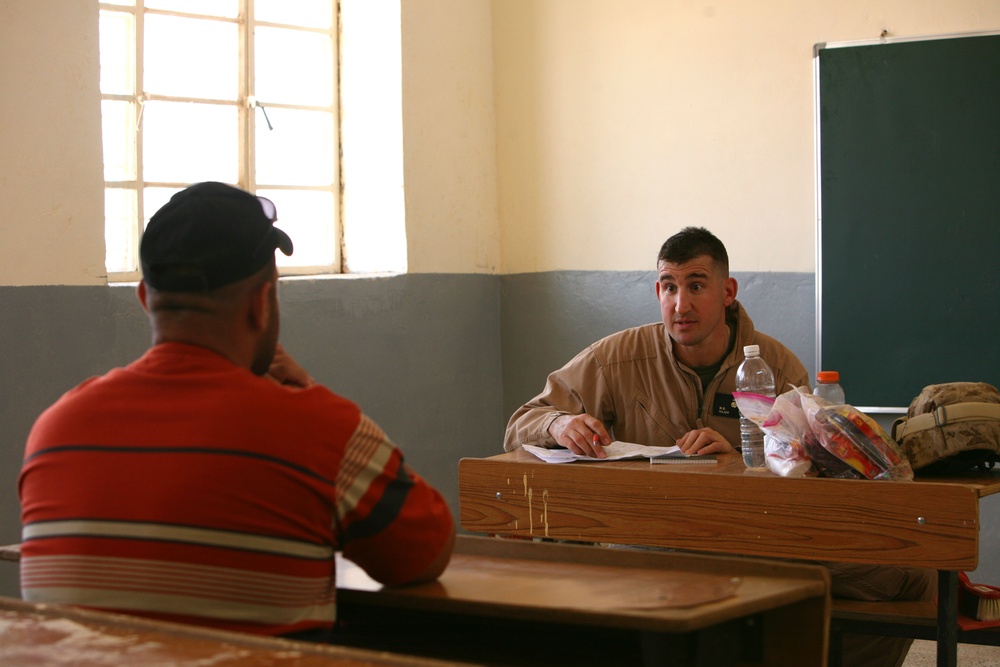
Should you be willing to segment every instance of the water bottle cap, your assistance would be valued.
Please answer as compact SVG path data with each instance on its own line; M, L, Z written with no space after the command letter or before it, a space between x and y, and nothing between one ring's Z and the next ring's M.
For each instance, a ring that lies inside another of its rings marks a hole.
M817 380L821 383L839 383L839 371L819 371L817 374Z
M755 356L759 356L759 345L748 345L743 347L744 355L747 357Z

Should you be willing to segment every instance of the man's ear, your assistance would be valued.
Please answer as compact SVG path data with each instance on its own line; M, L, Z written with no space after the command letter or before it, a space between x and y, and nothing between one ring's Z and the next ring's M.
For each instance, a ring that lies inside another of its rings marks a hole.
M148 314L149 308L147 304L147 296L146 286L144 281L140 280L137 287L137 296L143 308Z
M275 283L268 279L252 291L248 311L248 322L255 331L263 331L267 326L273 314L272 312L273 302L271 290L277 289Z
M727 308L735 301L738 290L738 284L735 278L731 277L725 278L724 287L724 303Z

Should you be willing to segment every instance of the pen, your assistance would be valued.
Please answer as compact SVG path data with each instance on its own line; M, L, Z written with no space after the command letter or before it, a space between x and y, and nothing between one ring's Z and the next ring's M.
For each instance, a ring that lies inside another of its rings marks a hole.
M595 433L593 436L593 444L594 456L598 458L605 458L606 456L603 450L602 439L599 434Z

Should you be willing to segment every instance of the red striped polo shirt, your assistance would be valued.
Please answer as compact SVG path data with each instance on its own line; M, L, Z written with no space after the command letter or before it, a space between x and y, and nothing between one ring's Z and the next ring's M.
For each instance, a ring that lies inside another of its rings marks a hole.
M404 467L402 453L356 405L318 385L304 389L284 387L255 375L206 348L174 343L156 345L133 364L87 381L66 394L40 416L30 433L19 481L23 526L21 572L22 593L26 600L78 605L261 634L280 634L331 625L335 618L335 552L340 550L383 584L403 582L428 568L450 536L453 519L440 493Z

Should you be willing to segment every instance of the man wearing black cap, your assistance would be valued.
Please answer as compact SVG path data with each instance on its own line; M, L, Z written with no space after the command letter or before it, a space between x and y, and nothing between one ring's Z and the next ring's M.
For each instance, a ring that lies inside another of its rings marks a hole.
M73 388L38 418L29 436L19 486L22 508L21 594L30 601L71 604L268 635L315 636L331 628L335 618L334 552L341 551L378 581L391 585L435 579L448 564L454 538L454 524L443 497L404 464L402 453L356 405L319 385L278 346L279 320L275 250L291 255L292 240L273 224L278 217L271 201L221 183L200 183L179 192L150 219L139 249L143 275L137 292L152 324L153 346L139 360Z

